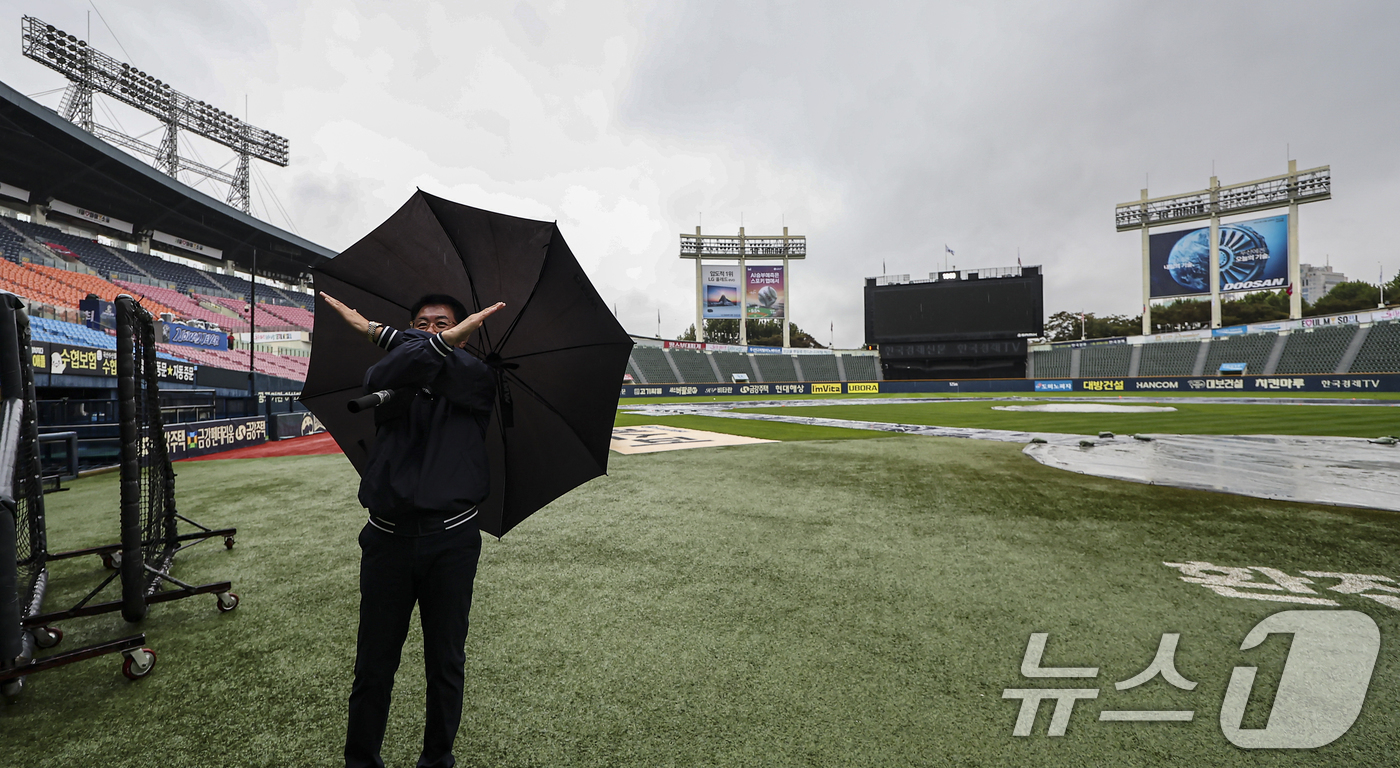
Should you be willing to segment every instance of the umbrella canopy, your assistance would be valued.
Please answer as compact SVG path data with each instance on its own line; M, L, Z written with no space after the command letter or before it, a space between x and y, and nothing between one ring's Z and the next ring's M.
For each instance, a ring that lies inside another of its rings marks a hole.
M491 470L491 495L480 504L480 528L499 537L552 500L592 478L605 474L621 381L634 343L605 305L570 250L556 224L513 217L465 206L418 191L388 220L343 253L315 265L316 337L301 400L324 424L356 469L363 474L375 434L373 411L350 414L346 402L362 395L365 371L386 353L349 327L319 295L322 290L369 318L406 329L411 305L426 293L445 293L457 297L473 313L502 300L507 306L488 318L467 347L497 372L496 403L486 437Z

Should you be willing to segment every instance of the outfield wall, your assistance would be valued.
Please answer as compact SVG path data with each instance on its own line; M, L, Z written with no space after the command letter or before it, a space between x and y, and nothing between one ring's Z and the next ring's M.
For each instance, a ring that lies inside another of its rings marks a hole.
M1400 392L1400 374L1306 374L1282 376L1237 376L1046 379L910 380L868 382L621 385L620 399L644 397L747 396L863 394L957 394L1070 392L1091 394L1145 392L1164 394L1197 393L1334 393L1353 394Z

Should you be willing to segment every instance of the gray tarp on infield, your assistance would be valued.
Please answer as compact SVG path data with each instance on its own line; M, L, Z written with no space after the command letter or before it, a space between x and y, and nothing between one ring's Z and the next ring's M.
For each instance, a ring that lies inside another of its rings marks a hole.
M802 406L931 402L925 398L806 400L691 403L621 406L626 412L651 415L697 415L883 431L895 433L1026 443L1037 436L1047 443L1028 445L1023 451L1042 464L1078 473L1151 484L1238 494L1261 498L1400 511L1400 445L1379 445L1360 438L1297 436L1152 435L1151 443L1125 436L1103 439L1094 436L946 427L808 417L799 415ZM1136 402L1241 403L1397 407L1394 401L1343 402L1298 399L1291 403L1255 398L1155 398ZM762 414L729 409L792 406L794 414ZM1034 398L984 398L988 400L1030 400ZM1093 447L1081 447L1081 441L1093 441Z

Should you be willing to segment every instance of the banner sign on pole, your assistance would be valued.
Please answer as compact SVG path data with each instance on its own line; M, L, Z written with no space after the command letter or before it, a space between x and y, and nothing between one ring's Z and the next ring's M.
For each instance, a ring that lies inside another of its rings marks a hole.
M125 232L129 234L133 232L133 224L106 215L78 207L59 200L53 200L49 206L52 210L96 223L109 228Z
M746 273L746 314L748 318L784 319L785 305L785 292L783 267L779 265L775 266L759 266L747 265L745 269Z
M704 319L738 319L740 315L740 290L737 266L709 266L704 268Z
M1281 215L1220 225L1219 232L1220 291L1225 292L1284 289L1288 283L1288 215ZM1151 299L1209 294L1209 227L1198 228L1151 235L1149 241L1149 262L1151 273Z

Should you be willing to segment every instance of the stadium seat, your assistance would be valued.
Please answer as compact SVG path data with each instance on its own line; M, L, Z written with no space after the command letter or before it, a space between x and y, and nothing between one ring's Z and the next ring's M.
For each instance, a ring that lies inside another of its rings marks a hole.
M760 380L750 361L750 355L733 352L712 352L713 357L720 370L722 381L730 382L732 374L737 373L745 374L752 383Z
M1213 338L1209 343L1203 375L1215 375L1223 363L1245 363L1249 374L1264 374L1268 359L1278 337L1276 333L1269 332L1234 336L1222 336Z
M670 354L685 383L712 383L716 381L716 377L706 353L697 351L678 349L671 349Z
M1126 344L1092 346L1081 349L1079 376L1083 378L1119 378L1128 376L1131 354L1131 346Z
M1164 342L1142 344L1137 375L1142 377L1163 376L1191 376L1200 348L1200 341Z
M877 358L869 355L860 355L844 354L842 362L845 369L848 381L873 381L878 379Z
M802 370L802 380L809 382L834 382L840 380L840 374L836 362L835 354L821 354L819 355L799 355L799 363Z
M758 366L765 382L796 382L798 378L791 356L786 354L757 354L753 358Z
M1035 378L1069 378L1071 371L1071 364L1072 348L1055 348L1048 350L1037 350L1030 353Z
M632 359L648 383L652 384L669 383L675 383L675 375L666 361L663 349L656 347L634 346L632 353Z
M1275 373L1284 374L1333 373L1359 327L1354 325L1324 327L1310 330L1295 330L1289 335Z
M1392 321L1373 325L1349 369L1350 373L1389 373L1400 372L1400 321Z

